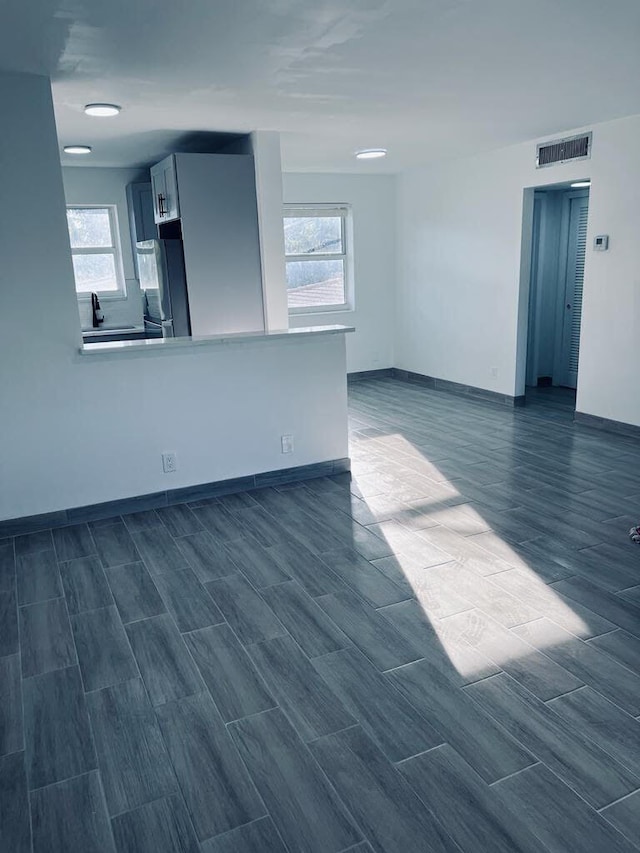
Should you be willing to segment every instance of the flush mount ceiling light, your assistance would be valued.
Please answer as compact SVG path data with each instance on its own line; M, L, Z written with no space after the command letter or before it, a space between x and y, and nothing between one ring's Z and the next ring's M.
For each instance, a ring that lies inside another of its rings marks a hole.
M87 154L91 153L91 147L86 145L68 145L63 147L64 153L71 154Z
M357 159L375 159L385 157L387 153L387 149L381 148L374 148L370 149L365 149L354 152Z
M584 181L580 181L572 183L570 184L571 188L583 188L590 187L591 183L588 179Z
M115 104L101 103L92 103L85 105L84 110L85 114L92 116L103 117L109 117L117 115L121 111L121 107Z

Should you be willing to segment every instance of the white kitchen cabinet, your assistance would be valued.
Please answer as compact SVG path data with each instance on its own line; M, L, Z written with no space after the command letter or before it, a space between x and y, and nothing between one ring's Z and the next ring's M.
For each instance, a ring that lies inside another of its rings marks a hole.
M154 214L155 222L159 224L176 220L180 217L180 213L175 155L170 155L150 169L154 206Z

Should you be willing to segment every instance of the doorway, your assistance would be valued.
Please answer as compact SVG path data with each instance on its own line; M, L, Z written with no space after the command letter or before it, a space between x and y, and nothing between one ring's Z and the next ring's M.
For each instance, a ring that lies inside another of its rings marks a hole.
M589 203L589 187L575 188L569 186L555 186L534 190L529 297L526 372L526 385L530 388L550 387L576 389L579 363L582 300Z

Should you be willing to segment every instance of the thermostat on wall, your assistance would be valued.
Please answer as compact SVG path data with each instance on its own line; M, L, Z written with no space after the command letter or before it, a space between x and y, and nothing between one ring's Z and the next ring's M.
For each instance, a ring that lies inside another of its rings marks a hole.
M594 239L594 250L599 251L607 251L609 244L609 235L597 235Z

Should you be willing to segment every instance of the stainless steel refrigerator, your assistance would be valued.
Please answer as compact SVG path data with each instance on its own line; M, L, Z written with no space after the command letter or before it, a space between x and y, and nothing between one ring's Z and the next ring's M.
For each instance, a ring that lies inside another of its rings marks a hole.
M191 335L191 325L182 241L178 239L155 239L136 243L137 262L140 285L143 294L144 322L147 337L179 337Z

